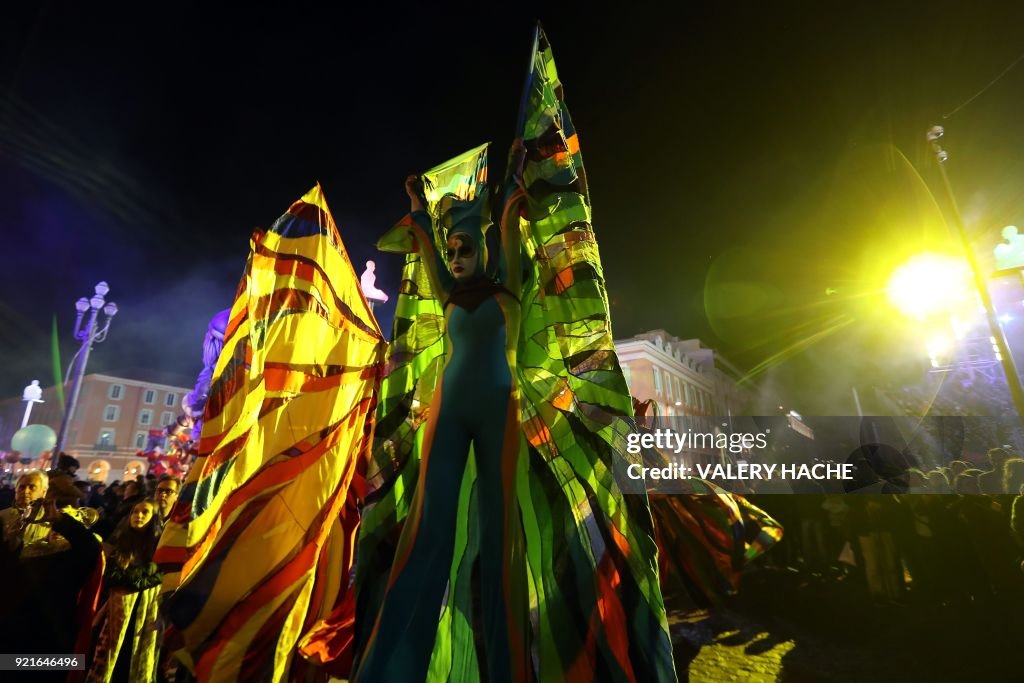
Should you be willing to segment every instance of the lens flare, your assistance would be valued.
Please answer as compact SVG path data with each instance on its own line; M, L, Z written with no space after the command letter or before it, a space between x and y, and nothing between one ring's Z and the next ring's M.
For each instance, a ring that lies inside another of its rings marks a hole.
M886 289L890 300L898 309L908 316L922 320L931 316L957 308L970 300L969 274L966 265L962 260L938 254L923 254L912 258L897 268L889 279Z

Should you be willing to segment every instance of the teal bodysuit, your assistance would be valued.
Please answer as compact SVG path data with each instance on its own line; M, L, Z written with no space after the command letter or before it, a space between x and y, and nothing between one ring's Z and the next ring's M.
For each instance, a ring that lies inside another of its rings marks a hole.
M419 499L422 506L418 523L409 519L402 537L411 534L411 545L404 562L397 562L392 571L389 588L366 653L353 680L423 682L426 678L452 563L457 525L459 493L471 445L476 459L480 539L479 576L483 652L479 652L489 682L511 681L505 593L504 517L506 509L506 491L502 481L502 457L507 431L518 427L513 399L513 381L506 355L507 323L502 305L518 305L503 287L481 277L467 283L455 283L437 256L440 279L449 296L445 309L449 355L430 409L433 432L428 431L421 461ZM425 213L415 212L413 217L429 235L429 219Z

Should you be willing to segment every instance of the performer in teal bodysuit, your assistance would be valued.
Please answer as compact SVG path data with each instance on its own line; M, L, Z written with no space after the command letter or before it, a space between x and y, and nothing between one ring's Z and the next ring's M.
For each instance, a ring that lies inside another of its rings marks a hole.
M547 39L537 30L516 135L522 140L505 176L502 211L489 219L486 144L422 174L424 199L411 192L414 212L377 243L382 250L406 255L377 413L373 455L367 464L357 557L353 679L362 683L387 680L471 683L478 681L675 681L671 644L658 577L656 544L646 496L623 494L615 425L633 414L626 383L616 357L582 158ZM501 226L501 256L488 262L483 229L492 222Z
M514 318L519 297L487 273L485 231L489 222L486 192L471 202L452 201L446 204L447 250L443 259L434 247L433 228L418 189L418 179L411 175L405 182L411 204L412 234L435 290L443 295L448 354L439 384L421 458L416 522L407 530L406 555L397 557L390 576L388 593L373 633L372 646L358 670L357 681L426 681L455 543L460 489L472 445L477 473L480 532L480 602L488 681L510 680L507 615L504 591L505 524L508 502L501 467L509 430L517 437L510 442L518 446L518 425L512 374L507 354L512 346L507 321ZM522 194L517 192L508 204L510 212ZM508 262L499 269L508 273Z

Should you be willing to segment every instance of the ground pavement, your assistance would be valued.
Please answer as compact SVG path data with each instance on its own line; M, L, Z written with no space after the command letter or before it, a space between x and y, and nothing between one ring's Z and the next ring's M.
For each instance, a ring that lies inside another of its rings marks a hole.
M694 623L668 599L671 632L677 647L677 665L683 682L688 642L703 645L687 669L691 683L719 683L739 681L780 681L791 683L990 681L1024 681L1024 623L1013 624L1013 609L1024 615L1024 606L992 605L984 609L975 605L945 606L921 605L909 600L898 603L873 603L853 578L825 580L788 570L767 570L747 578L741 595L727 606L713 611L708 618Z

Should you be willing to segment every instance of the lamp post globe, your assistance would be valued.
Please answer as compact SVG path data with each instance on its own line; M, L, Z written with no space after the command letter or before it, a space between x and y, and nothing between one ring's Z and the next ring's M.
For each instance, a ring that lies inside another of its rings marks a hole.
M75 339L81 342L81 347L77 355L77 362L73 361L74 366L68 400L53 450L54 456L54 463L66 444L69 426L74 414L90 352L94 344L105 341L112 319L118 310L115 302L107 302L105 297L110 291L109 285L104 281L100 281L94 288L94 295L90 298L83 297L77 300L75 306L77 313L74 334ZM102 312L105 317L101 328L99 317Z

